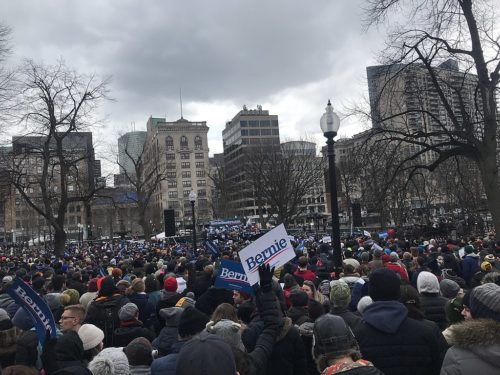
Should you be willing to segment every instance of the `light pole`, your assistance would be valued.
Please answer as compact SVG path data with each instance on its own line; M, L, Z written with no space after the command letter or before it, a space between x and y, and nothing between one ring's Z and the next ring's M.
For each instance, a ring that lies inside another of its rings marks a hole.
M195 191L191 191L189 195L189 200L191 204L192 212L192 227L193 225L192 231L193 251L194 255L196 252L196 245L197 241L196 236L196 229L195 208L195 204L197 196L196 192Z
M329 100L325 111L320 120L321 129L324 135L327 139L328 170L329 174L329 185L331 201L332 223L332 235L333 257L335 273L335 277L338 278L342 269L342 253L340 239L340 229L338 213L338 202L336 181L335 160L334 143L334 138L337 134L340 124L340 120L337 114L333 110L330 100Z

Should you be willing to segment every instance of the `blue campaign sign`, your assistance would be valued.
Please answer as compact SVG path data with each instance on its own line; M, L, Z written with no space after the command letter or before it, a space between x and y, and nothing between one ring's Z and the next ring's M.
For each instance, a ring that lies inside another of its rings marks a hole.
M210 240L206 240L204 243L204 248L212 253L212 255L217 256L219 255L219 251L218 247L215 243Z
M379 232L378 234L379 238L384 238L384 239L388 237L388 232L386 231L382 232Z
M215 284L214 284L216 288L220 288L233 290L240 291L253 295L254 293L252 288L248 282L248 280L244 270L242 264L238 262L226 260L222 259L216 277Z
M16 277L11 285L5 291L13 298L15 302L25 310L32 318L38 337L40 343L43 344L46 336L47 331L51 337L56 337L56 325L51 310L45 302L30 286L23 282L20 278Z

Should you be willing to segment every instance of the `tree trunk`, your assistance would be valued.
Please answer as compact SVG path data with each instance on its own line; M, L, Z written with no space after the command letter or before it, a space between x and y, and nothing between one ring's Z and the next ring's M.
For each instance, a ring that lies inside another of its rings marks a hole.
M148 242L151 240L151 229L149 225L149 223L146 219L144 214L142 213L140 213L139 221L139 225L140 225L143 231L145 240Z
M495 153L491 157L486 156L478 160L478 165L481 173L481 177L487 199L489 209L491 213L495 229L496 240L500 242L500 189L498 183L498 169L497 169Z
M66 246L66 239L67 237L66 233L63 229L53 228L55 229L54 238L54 253L57 257L61 257L65 254L64 253Z

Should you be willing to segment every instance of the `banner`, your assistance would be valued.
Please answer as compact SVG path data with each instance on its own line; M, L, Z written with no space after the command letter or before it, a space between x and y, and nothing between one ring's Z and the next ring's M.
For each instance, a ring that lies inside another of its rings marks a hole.
M378 234L379 238L384 239L388 237L388 232L386 231L384 232L379 232Z
M238 262L226 260L222 259L220 263L216 277L214 286L217 288L229 289L244 292L252 295L254 294L253 289L249 283L248 284L248 279L243 268L242 264Z
M324 243L328 243L332 242L331 236L325 236L322 238L322 242Z
M30 286L23 282L20 278L16 277L11 285L6 289L6 293L10 295L18 305L22 307L28 315L32 318L38 337L39 341L42 345L45 341L46 333L48 331L51 337L56 337L56 325L51 310L45 302Z
M213 254L211 255L218 256L219 254L219 250L217 245L213 242L209 240L207 240L204 242L204 246L205 250L209 251Z
M295 257L295 251L289 241L287 233L283 224L281 224L240 251L239 256L250 285L253 285L259 281L258 268L260 264L269 264L270 267L279 267Z

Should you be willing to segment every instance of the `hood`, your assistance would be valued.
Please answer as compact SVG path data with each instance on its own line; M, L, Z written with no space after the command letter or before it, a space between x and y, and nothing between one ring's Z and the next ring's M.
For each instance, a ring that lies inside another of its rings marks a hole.
M383 332L392 334L397 332L402 322L406 319L408 312L405 306L401 303L397 301L376 301L366 307L363 313L363 320L370 325Z
M288 332L293 326L292 320L288 317L284 317L286 318L283 318L283 323L279 332L276 338L276 342L280 341L286 336Z
M454 346L468 350L472 352L483 360L495 366L500 367L500 323L490 319L472 319L454 325L449 328L451 341Z
M178 326L180 317L185 308L180 307L171 307L169 308L165 308L160 310L159 313L160 317L165 321L165 326L176 327Z

